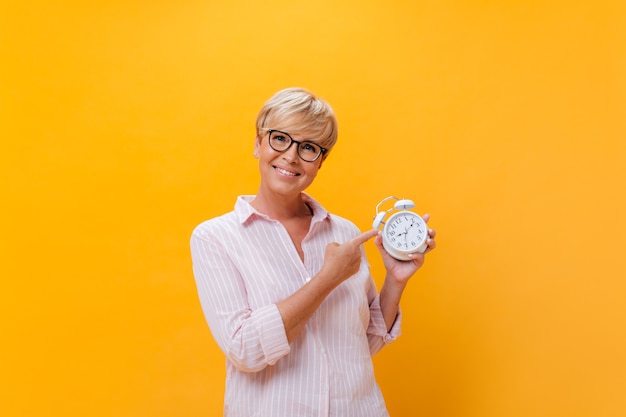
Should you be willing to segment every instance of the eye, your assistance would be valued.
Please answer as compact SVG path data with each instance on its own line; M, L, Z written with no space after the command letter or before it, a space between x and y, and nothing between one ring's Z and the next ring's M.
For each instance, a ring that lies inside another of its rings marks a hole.
M278 133L273 133L272 140L276 141L277 142L289 142L289 140L285 135Z
M317 146L317 145L307 142L303 142L301 145L302 150L308 152L316 153L320 150L319 149Z

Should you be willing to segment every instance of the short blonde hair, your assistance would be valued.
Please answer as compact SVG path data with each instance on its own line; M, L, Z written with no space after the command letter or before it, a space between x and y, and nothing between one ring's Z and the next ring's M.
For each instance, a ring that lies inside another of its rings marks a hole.
M257 137L261 138L268 129L276 128L276 123L289 121L294 126L296 131L304 131L315 136L316 142L321 146L329 150L335 145L338 135L337 121L334 112L327 102L315 96L306 89L294 87L281 90L276 93L266 102L257 115L256 126Z

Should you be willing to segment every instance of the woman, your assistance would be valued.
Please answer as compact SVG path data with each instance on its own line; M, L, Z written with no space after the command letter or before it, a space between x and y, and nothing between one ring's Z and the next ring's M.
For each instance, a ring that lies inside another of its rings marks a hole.
M330 105L303 89L291 88L280 91L267 101L257 116L254 156L259 160L260 184L256 196L239 196L233 211L200 224L193 232L191 239L193 268L202 307L213 336L227 358L227 370L224 415L230 417L389 416L383 398L374 377L371 356L399 335L400 316L398 304L407 282L424 262L424 254L418 254L406 262L397 261L384 251L380 236L374 240L382 256L387 275L378 294L361 244L379 234L376 229L361 233L350 221L329 213L304 191L314 180L337 140L337 122ZM435 248L434 231L429 229L428 251Z

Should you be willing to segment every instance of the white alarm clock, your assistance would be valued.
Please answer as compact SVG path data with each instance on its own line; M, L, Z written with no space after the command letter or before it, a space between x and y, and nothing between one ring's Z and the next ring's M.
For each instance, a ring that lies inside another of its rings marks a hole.
M415 207L414 201L402 199L391 196L382 200L376 207L376 213L373 223L373 228L379 228L381 224L384 224L382 231L382 242L385 249L390 255L397 259L406 261L411 259L408 255L414 253L423 253L427 248L428 228L426 223L421 216L409 210ZM391 199L396 200L394 206L386 211L379 211L380 206ZM396 210L386 222L383 221L387 213Z

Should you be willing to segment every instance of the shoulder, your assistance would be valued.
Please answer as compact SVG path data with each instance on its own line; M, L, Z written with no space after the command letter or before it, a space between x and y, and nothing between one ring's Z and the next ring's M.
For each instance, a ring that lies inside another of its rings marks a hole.
M233 210L223 215L206 220L196 226L192 232L192 239L197 238L207 240L215 236L219 236L240 226L237 215Z
M333 231L347 237L353 237L358 235L361 233L358 227L351 221L343 217L328 211L317 201L307 194L303 193L303 197L309 206L313 208L314 214L313 222L327 223Z
M249 219L254 216L255 212L249 203L253 196L243 195L238 197L233 210L222 215L206 220L195 227L192 233L192 238L202 238L207 239L213 236L222 236L226 233L231 233L242 228L244 223Z
M331 222L334 226L343 230L350 231L358 234L360 232L357 226L351 221L345 218L333 213L329 213L329 217Z
M328 216L328 223L330 226L330 230L335 241L343 242L353 238L357 236L361 233L360 229L351 221L345 218L335 214L329 213Z

